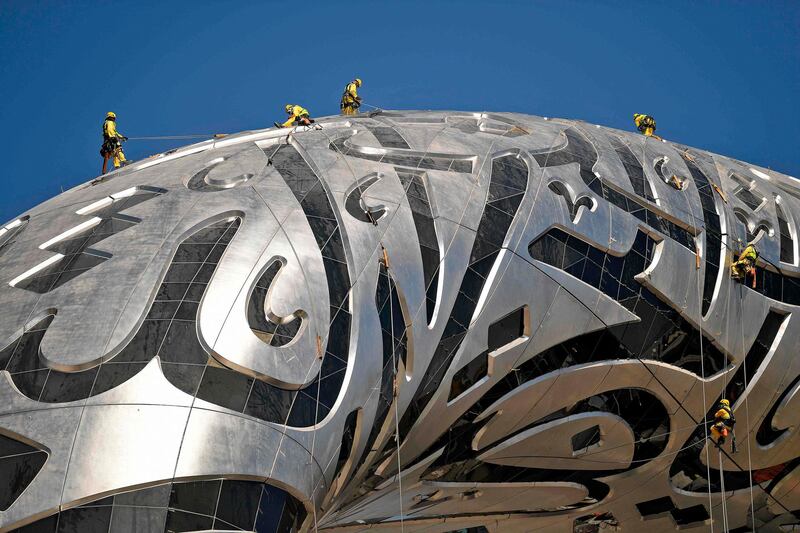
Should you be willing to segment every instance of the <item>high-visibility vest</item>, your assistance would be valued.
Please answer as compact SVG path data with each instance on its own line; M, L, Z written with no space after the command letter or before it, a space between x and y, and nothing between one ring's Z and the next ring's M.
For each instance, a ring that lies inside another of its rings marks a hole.
M293 117L298 117L304 115L308 115L309 113L307 110L298 105L294 105L292 108L292 113L291 113Z
M342 95L342 104L350 104L355 103L358 97L357 92L357 86L355 82L349 82L346 86Z
M102 128L104 140L108 140L114 138L120 137L120 135L116 129L115 121L108 119L104 121Z

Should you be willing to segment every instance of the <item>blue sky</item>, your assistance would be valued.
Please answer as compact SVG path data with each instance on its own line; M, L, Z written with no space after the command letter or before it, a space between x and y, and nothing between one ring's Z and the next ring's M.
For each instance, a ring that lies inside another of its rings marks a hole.
M117 112L119 129L130 137L242 131L266 127L283 116L282 105L299 102L316 115L337 114L340 91L352 76L362 77L364 102L385 108L510 111L577 119L630 130L632 112L645 112L657 117L660 133L667 138L765 166L800 177L800 151L797 147L800 107L796 101L800 87L800 2L660 2L486 1L323 2L41 2L30 0L1 0L0 11L0 123L4 129L0 146L5 194L0 197L0 220L7 220L42 201L99 173L100 126L106 111ZM135 160L184 143L130 141L125 150Z

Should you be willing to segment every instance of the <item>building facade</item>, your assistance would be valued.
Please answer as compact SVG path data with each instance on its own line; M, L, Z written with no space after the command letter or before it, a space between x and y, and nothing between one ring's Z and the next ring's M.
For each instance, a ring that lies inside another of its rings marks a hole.
M0 532L310 531L671 531L677 528L780 531L800 522L800 356L799 188L791 177L689 147L579 122L514 114L389 111L319 120L322 127L244 132L150 157L59 195L0 227ZM705 437L721 398L729 399L737 421L734 434L719 448ZM748 241L759 249L757 272L741 283L730 278L730 264Z

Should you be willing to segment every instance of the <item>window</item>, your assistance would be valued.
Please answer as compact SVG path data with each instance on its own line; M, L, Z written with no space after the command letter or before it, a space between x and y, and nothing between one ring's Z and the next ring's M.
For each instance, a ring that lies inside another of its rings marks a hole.
M575 455L586 453L591 446L599 443L601 439L600 426L596 425L586 429L576 434L571 438L571 442L574 456Z
M780 204L776 202L776 209L780 233L780 261L786 263L791 264L795 264L795 248L793 234L790 228L788 220Z

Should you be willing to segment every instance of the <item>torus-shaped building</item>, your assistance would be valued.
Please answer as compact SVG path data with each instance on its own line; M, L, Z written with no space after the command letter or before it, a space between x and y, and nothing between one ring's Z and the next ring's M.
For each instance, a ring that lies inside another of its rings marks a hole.
M286 532L445 531L555 532L712 530L780 532L800 522L800 262L800 190L794 178L686 146L580 122L506 113L386 112L318 120L320 127L243 132L153 156L61 194L0 227L0 531L98 533L216 531ZM705 437L719 399L730 399L736 419L735 439L718 448ZM756 279L732 281L729 264L749 241L760 251Z

